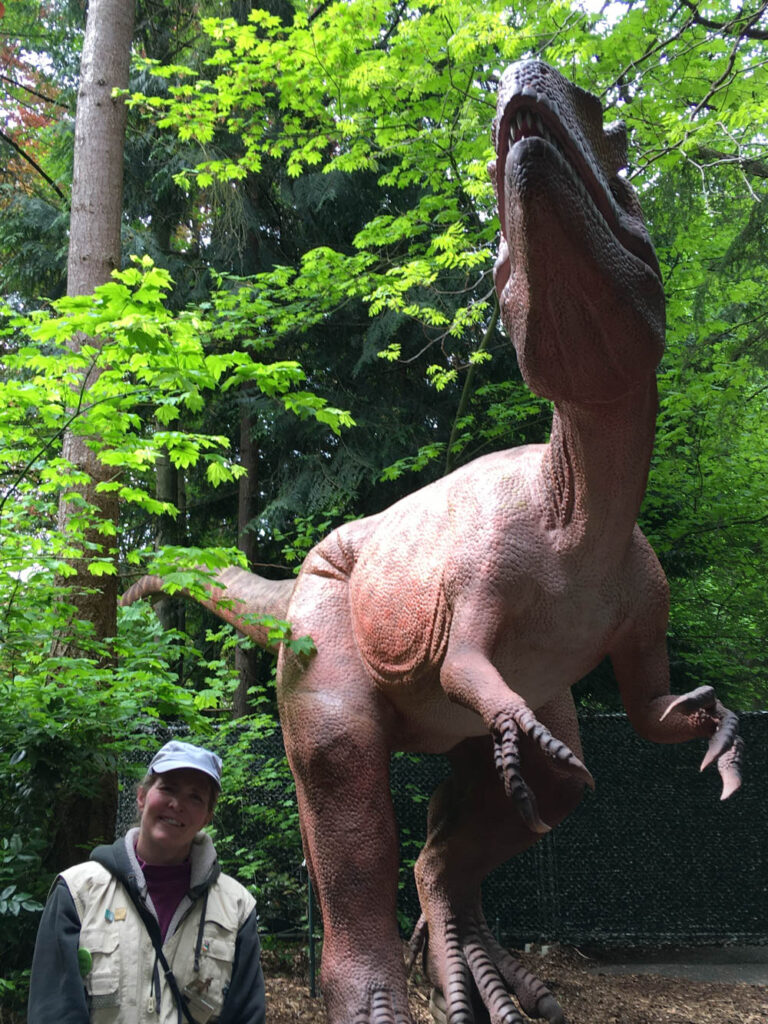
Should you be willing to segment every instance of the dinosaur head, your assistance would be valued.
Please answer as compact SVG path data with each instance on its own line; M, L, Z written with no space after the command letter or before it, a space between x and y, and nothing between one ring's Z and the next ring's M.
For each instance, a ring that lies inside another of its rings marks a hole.
M489 167L497 193L502 236L494 274L503 323L514 343L524 378L534 392L554 400L588 403L611 401L627 393L653 374L663 352L665 321L663 288L658 264L634 190L618 172L626 165L626 128L620 121L603 128L601 103L542 62L530 61L512 65L502 76L493 131L497 159Z

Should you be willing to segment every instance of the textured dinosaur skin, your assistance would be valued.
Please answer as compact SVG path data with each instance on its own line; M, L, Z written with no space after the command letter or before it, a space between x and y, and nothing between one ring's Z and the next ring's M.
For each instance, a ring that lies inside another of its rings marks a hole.
M497 160L489 169L497 192L503 240L494 272L502 316L528 386L555 402L550 442L487 455L407 497L379 515L339 527L308 554L284 612L296 634L311 634L318 650L309 660L282 647L278 661L278 695L287 753L296 780L304 847L324 919L322 985L331 1024L406 1024L410 1019L396 911L398 843L388 784L391 751L448 752L454 771L430 802L427 840L415 868L422 915L410 945L412 958L421 953L434 988L434 1013L453 1023L521 1024L524 1015L562 1024L564 1013L547 989L499 946L486 925L480 898L481 881L495 866L528 847L574 808L591 777L583 765L571 686L609 655L629 718L640 735L660 743L710 738L705 764L718 761L725 798L739 786L741 743L734 718L706 687L677 698L670 695L666 646L668 587L658 561L636 524L652 451L657 400L655 374L664 343L664 295L657 262L634 193L619 173L626 160L625 129L620 123L603 129L600 103L539 62L510 67L501 82L494 132ZM220 582L241 611L276 614L265 581L239 571ZM159 581L134 587L125 601L162 586Z

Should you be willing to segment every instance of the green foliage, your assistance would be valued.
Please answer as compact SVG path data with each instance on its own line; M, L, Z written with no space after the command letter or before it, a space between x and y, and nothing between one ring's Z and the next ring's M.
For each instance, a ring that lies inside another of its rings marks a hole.
M0 882L21 909L3 920L25 928L35 917L18 894L42 900L49 877L37 869L50 853L52 795L67 782L86 800L92 779L115 768L155 722L178 721L203 737L227 711L234 683L234 636L187 612L195 643L182 631L162 632L146 608L125 610L114 647L100 644L79 621L66 576L69 560L85 554L92 574L160 572L174 589L200 593L207 574L234 561L239 430L245 408L256 449L258 560L296 567L314 542L343 519L375 512L447 468L499 447L545 439L551 410L522 386L495 314L491 278L498 223L486 166L499 72L517 57L541 56L598 96L629 128L629 164L660 258L668 300L668 345L660 376L660 429L641 520L672 583L671 649L675 683L711 682L736 707L766 706L766 523L768 512L766 259L767 11L714 0L706 9L659 0L607 4L435 0L410 6L377 0L281 5L282 17L258 7L242 19L205 19L166 2L143 11L138 45L154 72L140 69L127 143L124 240L140 257L93 297L63 301L30 317L19 314L61 293L71 138L69 115L82 5L55 1L41 23L47 55L29 81L51 97L22 139L46 176L10 160L0 178L0 283L9 300L0 328L0 694L9 709L0 728L0 834L21 842ZM222 806L222 848L228 869L253 881L264 914L277 921L304 902L298 838L287 768L276 752L263 753L273 724L257 715L248 734L227 735L227 765L239 774ZM57 531L56 500L78 481L60 446L68 428L87 440L110 474L100 489L121 499L121 523L110 553L96 550L88 533L97 511L72 492L76 515L66 536ZM6 6L5 27L35 28L42 8L25 2ZM186 500L160 498L153 479L159 463L170 463ZM271 635L310 654L312 644L275 619ZM180 527L172 545L157 547L158 524L174 517ZM6 82L5 122L28 92ZM249 821L255 837L246 848L231 839Z
M39 852L30 852L29 846L26 847L19 833L13 833L10 837L4 836L0 841L0 917L10 917L19 918L42 911L44 905L31 894L19 888L18 881L24 878L26 886L40 868ZM24 921L19 923L21 927L10 928L18 934L30 922ZM2 947L3 961L5 963L8 950ZM11 936L5 937L5 927L3 946Z
M275 537L282 545L282 555L286 562L294 567L294 571L298 572L301 564L311 548L326 536L331 530L344 521L349 521L353 516L343 515L340 508L336 507L328 510L325 516L312 515L306 516L295 516L293 523L293 528L290 533L285 533L279 530L275 530Z
M382 480L394 480L398 478L405 472L419 473L432 461L440 457L444 452L445 445L439 441L422 446L414 456L406 456L384 469L382 473Z
M255 9L245 25L228 18L204 21L213 52L194 73L164 68L168 94L142 101L163 114L160 124L211 140L231 135L243 140L234 162L256 174L270 161L298 180L314 175L374 176L379 197L366 222L340 246L320 245L259 277L260 327L274 337L320 324L354 298L374 321L395 315L411 326L410 338L390 337L377 348L388 363L403 364L417 344L421 353L440 352L422 370L437 392L454 394L462 373L471 378L473 360L493 353L484 332L491 319L489 278L496 227L493 193L485 171L498 70L515 58L541 56L600 97L610 118L625 118L630 132L629 175L638 190L657 245L668 296L669 340L660 382L662 398L659 439L642 518L673 584L671 650L685 677L714 682L726 698L746 707L764 704L766 599L762 578L768 471L765 448L765 192L764 129L767 114L766 9L737 10L723 0L701 13L695 5L652 0L588 10L579 2L508 4L452 0L394 8L386 2L355 1L323 7L311 17L299 2L289 22ZM514 385L485 380L454 423L448 465L492 447L528 439L547 411ZM446 438L423 435L415 445L379 470L383 481L398 481L406 470L434 471ZM235 174L231 160L197 164L198 185Z
M222 867L251 888L256 898L262 931L272 933L294 927L304 917L306 900L306 878L301 871L303 856L293 780L284 753L277 723L269 714L259 713L223 725L214 741L225 759L225 784L217 809L215 841ZM269 702L262 690L261 696L264 706Z
M40 312L27 319L9 312L6 333L14 339L12 351L4 358L8 376L0 382L0 430L5 440L0 467L6 482L0 504L3 525L10 529L10 518L34 512L45 496L65 491L77 482L75 467L58 454L65 429L86 438L103 465L111 468L114 475L98 484L97 492L116 492L123 502L138 505L145 513L177 515L175 506L157 500L147 486L147 475L164 452L177 469L204 464L208 482L214 486L236 480L244 470L230 457L227 437L166 428L184 414L201 410L207 393L250 384L300 418L311 417L337 432L352 422L348 414L330 407L318 396L295 387L305 378L296 361L259 362L245 351L215 351L218 323L214 314L194 309L171 315L162 302L171 285L169 275L146 258L97 290L95 296L59 300L54 318ZM21 572L35 551L59 572L67 572L65 562L79 542L76 536L44 538L49 550L34 535L22 541L14 528L11 550L2 554L5 572ZM96 557L89 568L94 576L116 570L110 562ZM79 520L84 526L94 510L83 507ZM102 338L98 346L84 340L73 346L73 339Z

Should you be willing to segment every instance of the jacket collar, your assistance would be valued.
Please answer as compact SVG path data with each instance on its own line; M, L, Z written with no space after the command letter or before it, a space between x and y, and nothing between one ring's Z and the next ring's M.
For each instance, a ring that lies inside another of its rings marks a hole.
M134 827L111 845L98 847L91 853L91 859L97 861L125 884L137 891L143 900L147 894L147 885L136 854L135 845L138 837L139 829ZM219 876L220 870L213 842L207 833L199 832L193 842L190 855L191 865L190 896L195 898L203 893Z

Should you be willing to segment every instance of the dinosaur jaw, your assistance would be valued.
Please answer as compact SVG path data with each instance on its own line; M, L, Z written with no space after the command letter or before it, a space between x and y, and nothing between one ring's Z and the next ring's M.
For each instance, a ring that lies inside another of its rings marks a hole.
M571 169L587 201L595 207L618 242L629 252L635 255L660 279L660 271L657 258L632 189L616 172L624 165L626 138L624 125L618 122L604 131L600 128L603 153L598 155L587 137L597 133L577 131L575 125L566 126L559 118L559 107L540 94L536 99L529 92L516 95L508 102L498 123L497 158L495 171L500 217L504 225L507 201L504 185L507 157L516 146L530 139L538 139L556 151L566 166Z
M523 375L533 391L552 399L587 403L613 401L652 375L664 348L664 299L658 264L631 187L616 172L625 160L625 137L622 125L603 130L599 101L569 84L550 68L533 64L533 76L539 91L531 86L529 65L512 69L512 85L501 83L502 112L496 123L497 162L492 167L499 203L503 239L495 271L503 322L514 343Z

